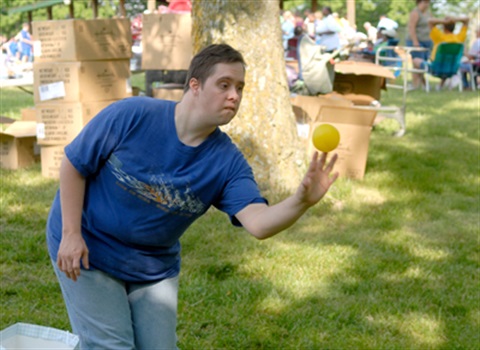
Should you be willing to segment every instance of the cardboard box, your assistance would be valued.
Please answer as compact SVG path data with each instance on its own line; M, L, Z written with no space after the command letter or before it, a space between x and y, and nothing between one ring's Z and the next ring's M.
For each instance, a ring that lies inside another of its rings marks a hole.
M36 104L48 102L52 100L67 102L85 102L121 99L132 96L132 90L130 80L129 60L116 60L114 61L94 61L72 62L56 62L34 63L34 100Z
M312 135L315 128L320 124L327 123L336 127L340 133L340 142L338 148L331 153L338 153L338 159L333 170L335 172L339 172L339 176L354 179L362 179L364 176L367 162L369 145L371 131L377 112L356 107L342 106L323 106L320 110L319 114L316 119L312 124L310 128L308 154L312 154L314 150L312 139Z
M36 21L32 22L32 33L35 40L34 45L34 62L108 60L121 59L130 59L132 55L132 39L130 27L130 20L126 18L116 19L97 19L89 20L79 19Z
M176 87L177 85L176 83L174 87L172 87L167 84L163 86L156 87L152 89L152 96L155 98L162 99L166 100L179 101L182 99L183 95L183 86L182 88Z
M362 179L365 173L371 129L375 119L377 112L354 106L352 101L337 94L331 94L322 96L303 96L297 95L291 99L293 107L297 120L297 128L300 124L304 129L302 132L305 136L306 155L309 158L315 149L312 142L312 135L315 127L323 123L327 123L336 127L340 133L340 143L336 150L331 152L338 154L339 158L335 166L334 171L338 171L340 176L355 179Z
M322 106L353 106L353 102L339 94L333 94L335 95L311 96L297 95L292 97L291 101L294 111L296 118L297 123L305 124L309 124L316 120Z
M380 101L381 93L381 89L386 89L386 79L395 79L394 75L389 69L373 63L352 61L342 61L334 65L335 75L333 86L333 90L342 94L361 94L370 96Z
M55 179L59 179L61 163L63 158L65 155L64 149L65 145L59 145L55 146L41 146L41 173L43 177Z
M39 152L36 140L36 122L28 121L17 121L10 124L4 131L0 132L0 167L7 169L17 169L32 165L39 160Z
M339 94L334 95L312 96L297 95L291 98L292 105L294 114L296 119L297 133L300 138L307 140L310 133L310 127L311 125L318 115L322 106L328 105L339 106L351 106L354 104L350 100L343 98L343 96Z
M193 47L191 35L191 15L188 13L166 13L162 14L143 14L142 42L142 69L147 70L188 70L193 55L192 51Z
M36 121L36 114L34 106L33 108L26 108L21 110L21 120L24 121Z
M96 101L98 102L78 103L60 103L42 104L36 106L37 126L36 133L38 145L60 145L67 144L73 140L88 122L102 110L115 101Z

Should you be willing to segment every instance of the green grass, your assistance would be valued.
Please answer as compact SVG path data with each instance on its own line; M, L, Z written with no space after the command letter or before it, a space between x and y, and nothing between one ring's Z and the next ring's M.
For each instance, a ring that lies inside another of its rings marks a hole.
M392 119L381 122L372 132L366 175L362 181L340 179L321 203L309 211L294 227L271 239L259 242L240 229L232 227L224 214L213 209L195 224L183 238L178 335L181 349L467 349L480 349L479 220L480 181L479 96L473 92L442 91L428 93L416 91L408 93L407 132L401 139L390 135L398 127ZM45 246L44 229L49 206L57 187L57 181L41 178L39 165L24 170L0 172L1 234L1 329L16 322L29 322L69 330L69 325L59 288L50 265ZM17 115L24 102L9 103L16 99L23 100L25 93L14 90L6 106L2 97L1 113ZM400 91L390 90L382 94L383 105L400 105Z
M21 118L21 110L25 108L32 107L34 106L33 95L29 93L22 91L17 88L2 88L0 91L0 116L5 116L10 118L19 119ZM27 87L26 90L31 92L31 87Z

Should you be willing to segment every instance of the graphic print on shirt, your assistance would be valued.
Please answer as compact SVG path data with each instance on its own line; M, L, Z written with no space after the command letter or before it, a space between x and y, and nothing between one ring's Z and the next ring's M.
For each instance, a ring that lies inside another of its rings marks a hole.
M133 195L148 201L149 200L162 210L188 216L197 215L203 213L206 209L205 205L193 192L187 183L183 188L176 188L168 178L164 174L156 175L152 175L149 184L143 182L128 174L122 170L122 163L116 156L112 154L107 163L111 169L113 174L119 180L119 186Z

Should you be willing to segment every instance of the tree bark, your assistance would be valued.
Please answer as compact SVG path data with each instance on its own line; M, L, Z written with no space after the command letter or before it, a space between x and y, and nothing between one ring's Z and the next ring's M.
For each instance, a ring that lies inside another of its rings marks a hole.
M248 1L240 0L194 0L192 8L192 33L194 54L209 44L227 43L242 53L247 64L246 81L242 104L238 114L234 120L222 129L228 133L241 150L252 167L261 190L282 190L290 192L298 187L305 169L306 148L305 143L298 136L288 88L281 36L279 1L265 0Z

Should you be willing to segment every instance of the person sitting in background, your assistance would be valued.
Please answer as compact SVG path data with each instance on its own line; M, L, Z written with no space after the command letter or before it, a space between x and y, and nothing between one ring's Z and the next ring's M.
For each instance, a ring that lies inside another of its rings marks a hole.
M433 46L430 58L433 61L435 58L436 52L439 44L444 43L464 43L466 39L469 20L467 17L446 17L443 19L439 19L433 18L429 20L429 25L431 29L430 34L431 39L433 43ZM456 23L461 23L462 27L458 33L454 33ZM454 87L461 82L452 78L452 86L450 87ZM442 79L440 85L441 89L443 87L446 79ZM439 29L439 25L443 25L443 29ZM421 66L424 67L425 62L421 62Z
M468 79L467 74L473 73L473 76L470 77L470 79L475 79L475 76L479 77L480 71L480 25L476 30L476 38L469 50L464 57L463 61L461 65L462 76L462 80L464 88L468 90L471 86ZM476 85L478 89L480 85L478 81L471 82Z
M434 60L437 48L440 43L464 43L466 39L469 20L469 18L465 17L446 17L443 19L437 19L433 18L429 20L429 25L431 29L430 36L433 42L433 46L430 58ZM462 23L462 27L458 33L454 33L456 23ZM438 27L438 25L443 25L443 30Z
M381 15L380 18L380 19L377 25L377 31L383 28L387 30L393 30L397 31L398 27L398 23L395 21L389 18L385 15Z
M394 46L398 45L399 40L397 38L397 34L395 30L380 28L377 34L377 40L373 43L370 42L369 46L361 51L364 56L373 62L375 62L375 56L377 52L381 47L390 46ZM393 50L384 50L381 54L381 56L395 57L396 55ZM382 62L382 64L387 65L393 65L397 62Z

